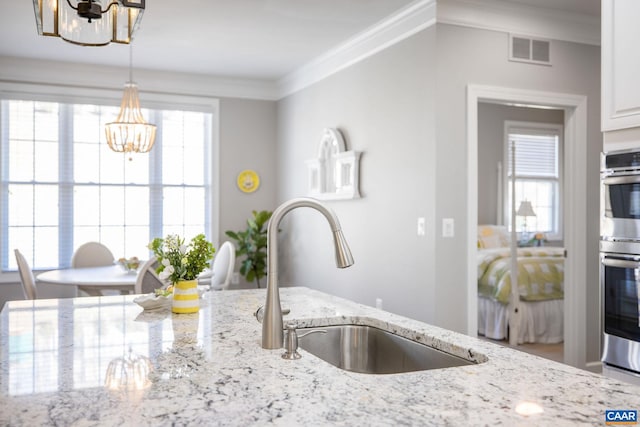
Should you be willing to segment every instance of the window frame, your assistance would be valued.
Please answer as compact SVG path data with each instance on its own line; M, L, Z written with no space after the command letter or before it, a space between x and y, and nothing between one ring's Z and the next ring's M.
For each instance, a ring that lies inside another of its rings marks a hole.
M195 96L157 92L139 92L142 108L154 110L175 110L211 113L211 145L208 150L210 157L210 166L208 175L210 204L206 208L210 228L208 237L216 246L219 233L219 221L220 217L219 202L219 172L220 164L219 160L220 120L219 116L220 102L218 98L203 96ZM34 84L0 82L0 100L19 100L49 102L55 102L63 104L92 104L119 107L122 97L122 89L107 89ZM12 283L19 282L19 274L14 271L7 271L0 269L0 283ZM13 249L8 247L8 239L0 239L0 260L7 256L13 256ZM8 215L7 206L0 206L0 229L5 229L8 224ZM0 132L5 128L4 123L7 119L5 115L0 115ZM2 150L0 150L0 167L2 167ZM8 135L0 135L4 141Z
M510 162L509 155L510 151L509 146L509 135L515 133L535 135L546 135L553 134L558 137L558 158L557 201L558 206L556 214L557 229L554 232L546 233L545 237L548 241L561 242L564 240L564 218L563 214L564 182L564 125L555 123L535 122L517 121L505 120L504 124L503 151L503 165L506 165L502 169L502 197L499 198L499 203L501 203L502 223L510 229L511 222L510 215L511 206L509 204L510 195L509 190L510 177L509 176L509 166ZM523 176L519 179L539 181L551 181L555 183L556 179L538 177ZM528 230L529 233L536 230Z

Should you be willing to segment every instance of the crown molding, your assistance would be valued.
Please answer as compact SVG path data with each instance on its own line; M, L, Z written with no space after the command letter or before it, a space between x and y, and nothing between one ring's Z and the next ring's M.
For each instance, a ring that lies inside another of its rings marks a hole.
M18 84L39 85L64 88L80 88L100 90L121 90L128 76L128 68L103 66L12 57L0 57L0 82ZM182 95L207 98L219 98L224 97L269 100L279 99L274 81L233 78L140 69L133 69L134 79L138 84L142 98L146 94L159 94Z
M600 21L599 17L560 10L528 5L502 0L439 0L437 23L442 23L517 34L598 46L600 45Z
M417 0L374 26L355 36L338 46L297 69L280 79L277 83L279 97L282 98L311 85L380 51L405 39L418 32L435 24L436 18L436 0Z
M441 23L531 36L599 46L600 42L600 19L594 16L500 0L417 0L405 8L362 33L311 61L277 81L278 98L286 97L366 58L436 23Z

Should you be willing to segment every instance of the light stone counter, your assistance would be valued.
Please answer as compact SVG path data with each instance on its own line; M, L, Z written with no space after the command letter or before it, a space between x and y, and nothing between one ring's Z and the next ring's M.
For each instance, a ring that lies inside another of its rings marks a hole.
M303 358L293 361L281 359L282 350L263 350L260 346L261 326L252 315L265 301L265 290L230 291L206 293L198 315L171 315L169 311L145 312L132 301L132 296L9 302L0 315L0 425L23 426L57 425L64 426L264 425L309 426L342 425L346 426L519 425L604 425L605 409L640 409L640 388L435 327L305 288L281 289L282 306L292 308L285 320L295 319L300 327L353 323L376 326L481 363L475 365L402 374L372 375L345 372L301 350ZM147 357L153 371L134 388L110 390L105 385L109 368L114 375L123 370L113 368L126 357ZM540 405L544 413L528 416L520 415L514 410L521 401Z

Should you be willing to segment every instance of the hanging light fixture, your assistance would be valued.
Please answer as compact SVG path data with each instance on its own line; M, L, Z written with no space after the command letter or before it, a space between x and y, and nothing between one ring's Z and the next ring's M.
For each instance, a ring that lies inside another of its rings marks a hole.
M125 85L119 114L116 121L106 124L105 129L107 142L112 151L127 153L145 153L150 151L154 145L156 132L156 126L145 121L141 111L137 86L133 81L132 72L132 50L130 46L129 76L129 80ZM129 160L133 160L130 156Z
M131 42L134 33L140 23L145 7L145 0L33 0L38 32L40 35L60 37L64 40L71 43L84 46L103 46L113 42L127 44ZM104 2L106 7L101 7Z

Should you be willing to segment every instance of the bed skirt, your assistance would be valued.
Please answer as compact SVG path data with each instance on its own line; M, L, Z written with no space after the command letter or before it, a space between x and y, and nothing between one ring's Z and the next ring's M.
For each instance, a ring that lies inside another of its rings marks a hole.
M522 321L517 342L521 344L526 343L542 343L546 344L559 343L563 341L563 300L548 300L550 301L529 302L521 301ZM478 296L478 333L488 338L500 340L508 339L508 311L507 306L486 297Z

